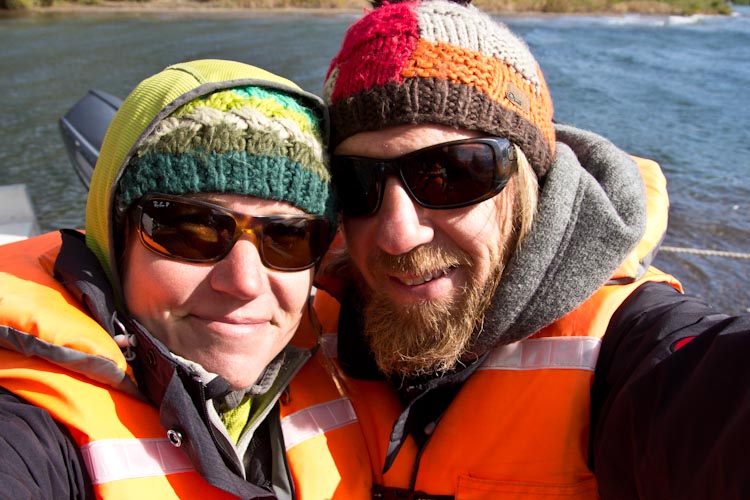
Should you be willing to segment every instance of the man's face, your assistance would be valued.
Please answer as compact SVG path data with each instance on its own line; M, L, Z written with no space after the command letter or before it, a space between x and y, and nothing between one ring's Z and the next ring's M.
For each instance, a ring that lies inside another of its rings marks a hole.
M300 323L310 291L313 269L292 272L276 271L263 266L251 235L243 235L223 259L215 263L198 264L175 260L159 255L146 248L133 229L129 236L124 254L123 281L125 301L131 314L174 353L199 364L210 372L221 375L236 389L246 388L252 385L265 368L290 341ZM300 210L286 203L236 195L201 195L196 198L248 215L299 214Z
M452 368L457 360L467 354L465 350L475 326L480 322L507 259L507 247L513 243L513 200L516 190L514 178L500 194L483 202L460 209L437 210L422 208L410 198L399 179L392 176L387 179L380 210L372 216L343 218L343 232L352 261L359 273L368 303L365 309L365 332L380 368L388 374L418 375ZM434 144L473 137L480 134L434 125L410 125L357 134L348 138L337 147L335 154L382 158L393 158Z

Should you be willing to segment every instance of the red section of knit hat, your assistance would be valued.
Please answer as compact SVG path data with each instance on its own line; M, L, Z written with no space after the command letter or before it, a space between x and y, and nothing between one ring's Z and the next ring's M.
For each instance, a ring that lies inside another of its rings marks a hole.
M338 67L338 73L331 97L333 103L356 92L376 86L381 86L390 81L402 81L401 71L410 58L419 39L419 29L415 9L416 3L410 2L383 6L367 16L367 22L358 22L351 27L339 54L332 63L330 71Z

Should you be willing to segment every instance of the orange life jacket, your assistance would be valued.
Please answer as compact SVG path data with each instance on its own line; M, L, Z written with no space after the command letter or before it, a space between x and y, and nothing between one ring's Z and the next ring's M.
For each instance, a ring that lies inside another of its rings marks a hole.
M653 268L643 268L665 231L668 204L665 181L657 164L636 157L646 182L649 199L647 206L648 223L644 238L608 282L576 309L523 341L495 348L481 366L465 383L442 417L421 452L413 439L408 437L389 470L382 474L393 424L404 409L391 383L356 379L340 373L341 383L351 400L363 430L371 458L373 482L379 485L427 494L408 498L428 498L444 496L458 500L482 500L524 498L598 498L596 479L587 466L590 423L590 391L601 341L613 313L636 288L648 281L663 281L681 289L675 279ZM319 290L315 304L318 316L324 319L324 332L337 332L338 303L329 295Z
M168 437L168 431L160 424L158 409L147 402L137 390L131 370L120 349L101 326L95 322L65 288L52 277L51 270L60 245L59 232L45 235L0 247L0 372L0 385L35 405L47 409L54 419L65 425L80 448L97 496L101 498L235 498L209 484L195 470L187 455L177 446L179 436ZM350 402L332 381L329 371L330 362L316 354L293 380L281 405L282 426L298 499L347 499L369 498L370 471L361 465L368 455ZM309 320L294 339L308 346L318 341Z

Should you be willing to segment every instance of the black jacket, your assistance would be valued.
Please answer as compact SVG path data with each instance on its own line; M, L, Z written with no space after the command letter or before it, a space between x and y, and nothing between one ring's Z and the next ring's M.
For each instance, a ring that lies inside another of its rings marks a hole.
M0 500L36 500L58 498L81 499L94 498L87 472L78 447L68 434L66 429L53 420L49 413L44 409L31 405L0 386L0 462Z
M670 285L652 283L643 285L624 303L613 317L602 344L592 391L592 422L590 464L597 477L602 497L608 499L750 499L750 476L748 470L750 443L750 365L746 358L750 350L750 316L732 317L717 313L701 300L677 293Z

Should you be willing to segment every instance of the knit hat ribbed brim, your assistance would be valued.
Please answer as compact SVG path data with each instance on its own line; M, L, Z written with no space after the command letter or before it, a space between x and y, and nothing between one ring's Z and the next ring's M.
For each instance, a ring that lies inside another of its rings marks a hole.
M384 3L367 14L348 29L339 53L333 60L327 73L323 96L330 108L333 147L356 133L405 124L430 123L446 125L508 138L523 150L538 176L543 177L552 162L555 149L552 100L539 66L525 43L506 27L472 6L441 0L407 0L400 3Z

